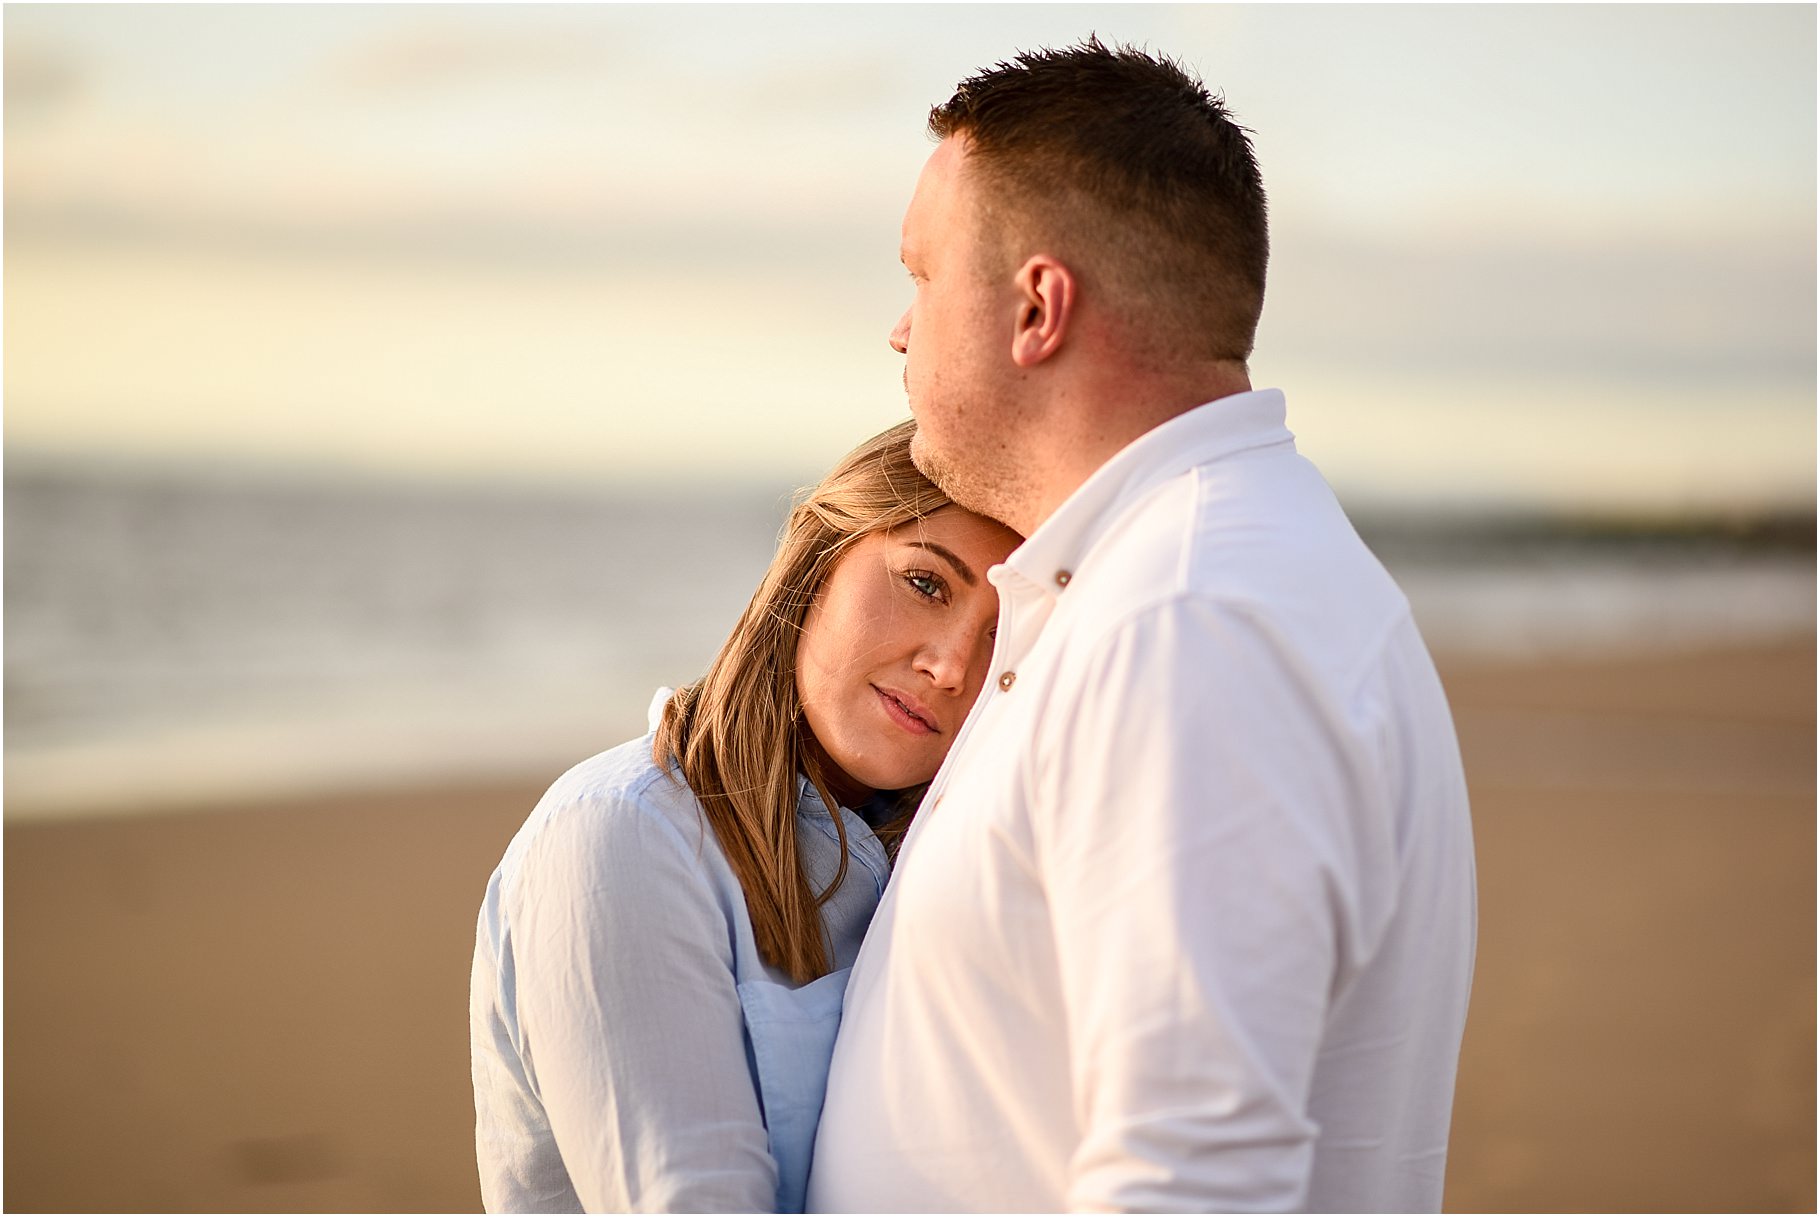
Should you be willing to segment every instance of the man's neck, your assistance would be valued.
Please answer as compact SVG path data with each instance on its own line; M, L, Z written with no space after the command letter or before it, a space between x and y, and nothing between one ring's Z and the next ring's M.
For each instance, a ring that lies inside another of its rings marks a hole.
M1063 410L1060 425L1048 429L1033 441L1033 465L1042 475L1031 480L1025 500L1007 507L1021 518L1015 520L1003 517L1005 523L1027 537L1048 518L1101 467L1127 446L1157 427L1208 402L1251 390L1249 378L1242 366L1220 365L1218 373L1175 384L1152 383L1119 389L1111 385Z

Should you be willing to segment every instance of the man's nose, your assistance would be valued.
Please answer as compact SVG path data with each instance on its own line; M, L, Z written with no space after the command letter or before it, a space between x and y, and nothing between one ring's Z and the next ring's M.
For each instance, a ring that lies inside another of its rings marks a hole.
M911 317L910 310L906 310L890 333L888 340L891 347L899 354L907 354L907 347L910 335Z

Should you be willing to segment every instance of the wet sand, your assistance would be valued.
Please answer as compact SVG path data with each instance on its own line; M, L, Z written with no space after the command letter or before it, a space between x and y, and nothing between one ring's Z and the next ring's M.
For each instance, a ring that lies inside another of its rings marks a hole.
M1480 882L1481 947L1460 1078L1447 1197L1450 1210L1813 1211L1815 1204L1815 647L1804 640L1787 646L1611 663L1441 664L1456 711L1474 802ZM466 1053L466 985L474 915L487 873L548 777L481 788L397 791L227 811L9 826L5 831L5 1208L17 1211L457 1211L477 1208Z

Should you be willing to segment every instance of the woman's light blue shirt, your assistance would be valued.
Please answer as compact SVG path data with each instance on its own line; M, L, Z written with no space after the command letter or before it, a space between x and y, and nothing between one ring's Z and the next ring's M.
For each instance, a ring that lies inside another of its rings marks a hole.
M740 885L688 788L653 762L649 735L585 761L554 783L514 838L489 883L479 917L471 987L470 1034L482 1198L488 1211L800 1211L847 974L887 881L888 862L880 842L856 813L838 808L852 851L846 880L820 910L836 971L800 987L761 961ZM811 784L803 780L797 815L798 845L810 883L819 892L832 880L841 859L835 823Z

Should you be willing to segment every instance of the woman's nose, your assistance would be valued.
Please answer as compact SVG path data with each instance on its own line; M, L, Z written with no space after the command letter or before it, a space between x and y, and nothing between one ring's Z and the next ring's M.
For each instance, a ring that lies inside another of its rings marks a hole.
M928 639L919 653L916 666L927 675L935 687L944 691L963 692L982 674L990 658L989 648L979 646L979 633L953 630Z

